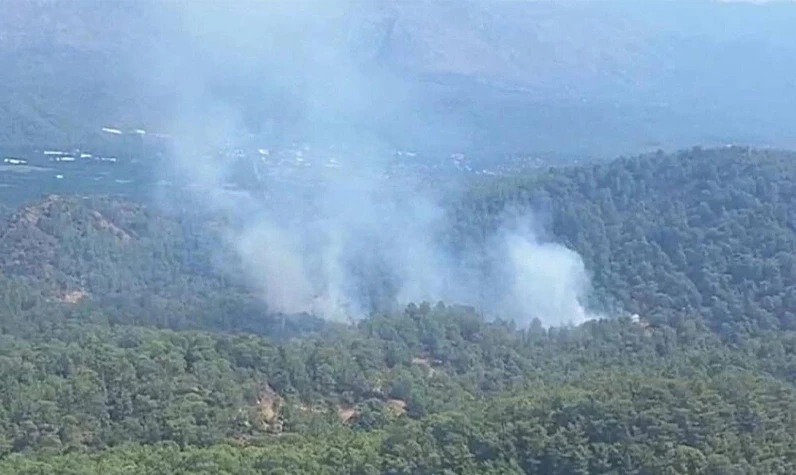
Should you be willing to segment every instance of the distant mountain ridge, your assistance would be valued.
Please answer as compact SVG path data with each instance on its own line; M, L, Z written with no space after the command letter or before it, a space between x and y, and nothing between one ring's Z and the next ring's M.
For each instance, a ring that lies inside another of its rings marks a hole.
M785 3L758 5L716 2L487 2L418 2L395 0L376 2L336 2L324 7L309 3L262 2L222 14L186 3L36 0L7 2L0 29L0 142L15 145L37 141L68 143L90 139L106 124L130 127L170 128L183 106L175 96L183 88L182 79L193 71L213 88L214 98L239 111L256 133L274 132L273 124L317 116L308 104L324 100L341 85L322 84L320 99L300 93L293 100L278 92L279 84L331 80L335 72L307 71L295 60L326 44L330 67L352 67L373 89L370 96L338 98L344 104L365 101L354 111L398 142L426 142L432 139L419 129L434 127L446 143L542 151L576 151L607 155L659 146L676 147L701 143L749 142L761 145L791 145L796 139L786 126L795 119L796 91L792 84L796 54L796 5ZM178 63L172 71L156 65ZM393 111L399 101L409 104Z

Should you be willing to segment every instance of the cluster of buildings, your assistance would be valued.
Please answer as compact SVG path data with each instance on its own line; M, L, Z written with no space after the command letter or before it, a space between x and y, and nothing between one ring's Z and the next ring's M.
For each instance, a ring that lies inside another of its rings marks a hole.
M117 157L108 157L96 155L90 153L82 152L79 149L72 152L68 152L55 150L47 150L43 152L44 156L51 161L58 162L73 162L79 159L84 160L90 160L108 162L117 162Z

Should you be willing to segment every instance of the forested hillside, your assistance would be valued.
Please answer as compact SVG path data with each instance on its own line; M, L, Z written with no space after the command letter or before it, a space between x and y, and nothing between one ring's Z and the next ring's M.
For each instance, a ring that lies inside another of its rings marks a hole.
M112 323L138 324L181 329L243 330L258 333L273 333L303 320L297 317L286 322L269 315L264 306L236 280L233 273L221 272L214 261L230 257L222 254L219 236L213 231L214 223L160 214L140 204L105 198L88 198L49 196L37 202L6 214L6 218L0 225L0 269L13 285L26 289L29 305L39 305L30 318L38 319L51 312L77 312L89 319Z
M455 217L460 237L475 235L478 229L495 226L501 209L536 207L556 239L580 252L593 276L598 293L596 300L655 321L697 316L726 336L775 328L796 329L796 191L796 153L751 150L743 146L709 150L695 149L674 154L619 159L608 164L555 169L530 177L503 179L487 184L460 206Z
M451 241L463 248L496 225L505 211L534 210L553 238L580 252L593 279L592 305L607 317L575 327L544 329L536 322L525 328L503 320L489 321L472 308L447 303L414 303L394 312L380 312L352 325L324 323L307 316L273 316L219 260L224 257L212 222L163 214L143 205L106 198L49 197L1 215L0 268L0 474L288 473L412 474L423 473L510 474L789 474L796 471L796 210L796 153L727 148L621 159L609 163L546 170L528 176L480 181L450 204Z

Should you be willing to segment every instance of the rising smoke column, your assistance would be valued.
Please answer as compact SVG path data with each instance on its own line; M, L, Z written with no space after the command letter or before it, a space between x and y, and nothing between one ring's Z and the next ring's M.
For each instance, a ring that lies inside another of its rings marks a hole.
M417 183L385 179L391 149L370 125L389 117L389 126L399 128L411 123L427 124L429 138L434 132L433 121L423 115L402 79L365 61L361 46L353 49L349 33L361 24L360 5L344 2L307 3L283 1L266 1L234 5L211 3L171 3L164 13L156 12L163 27L174 31L175 41L158 52L161 66L153 70L153 82L178 97L174 118L175 145L164 172L189 191L191 203L228 222L223 231L225 245L238 259L233 268L240 271L251 289L263 298L271 312L286 314L308 312L336 320L365 317L372 309L425 300L475 305L496 316L509 316L522 323L537 318L548 324L579 323L589 317L581 304L589 285L583 262L577 254L557 244L540 242L530 230L507 222L479 247L468 249L465 254L451 252L446 243L446 210ZM277 184L266 179L258 190L230 192L235 150L251 143L253 128L257 139L289 144L295 138L324 143L338 137L350 147L341 159L344 172L328 176L312 188L275 188Z

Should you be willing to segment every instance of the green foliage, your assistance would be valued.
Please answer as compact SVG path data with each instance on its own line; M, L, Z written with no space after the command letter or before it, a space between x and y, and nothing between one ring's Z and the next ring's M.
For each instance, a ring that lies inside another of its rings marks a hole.
M793 272L796 170L791 154L732 148L621 160L609 164L551 170L534 177L488 183L453 206L453 240L486 235L506 210L543 209L555 238L580 251L594 277L596 303L623 310L611 318L572 327L544 329L536 321L522 328L509 321L487 321L472 308L419 302L394 313L380 313L350 326L322 324L303 317L269 316L237 281L212 270L216 242L206 223L169 219L136 205L110 200L52 198L4 215L0 259L0 474L261 474L693 474L790 474L796 469L796 335L791 322L796 284ZM639 312L639 321L622 315Z
M234 276L234 272L217 273L213 260L225 258L218 236L212 231L214 224L187 218L180 219L158 214L141 205L107 198L79 198L51 196L10 214L0 225L0 277L5 276L13 287L33 289L30 302L17 303L18 311L4 317L3 324L10 327L30 319L55 320L65 317L99 322L133 324L176 329L204 329L290 335L318 329L321 324L320 320L304 316L286 320L268 313L266 308Z
M778 361L765 358L760 342L733 350L702 328L647 328L627 320L594 322L578 328L543 331L516 331L508 325L469 318L462 308L421 306L408 309L404 314L372 318L338 334L277 343L258 337L81 325L55 326L34 338L5 337L0 354L0 385L3 389L0 420L4 473L35 473L28 470L68 473L70 465L87 471L122 464L143 474L160 467L171 473L203 473L191 460L206 460L208 469L239 473L264 469L294 473L419 473L649 473L714 473L706 470L736 470L747 474L752 467L791 469L796 442L796 389L784 372L776 379L776 368L794 367L793 352L782 352ZM230 454L235 465L219 467ZM446 328L443 337L434 328Z
M484 231L497 226L504 210L536 210L543 217L556 240L578 251L592 274L596 300L610 309L636 313L650 320L663 320L675 325L678 319L698 316L723 335L730 336L773 329L796 329L796 232L796 209L792 206L796 191L796 153L773 151L754 151L741 146L710 150L694 149L671 155L664 154L617 160L607 164L551 169L540 175L499 180L484 185L455 206L455 241L463 241L469 236L484 236Z

